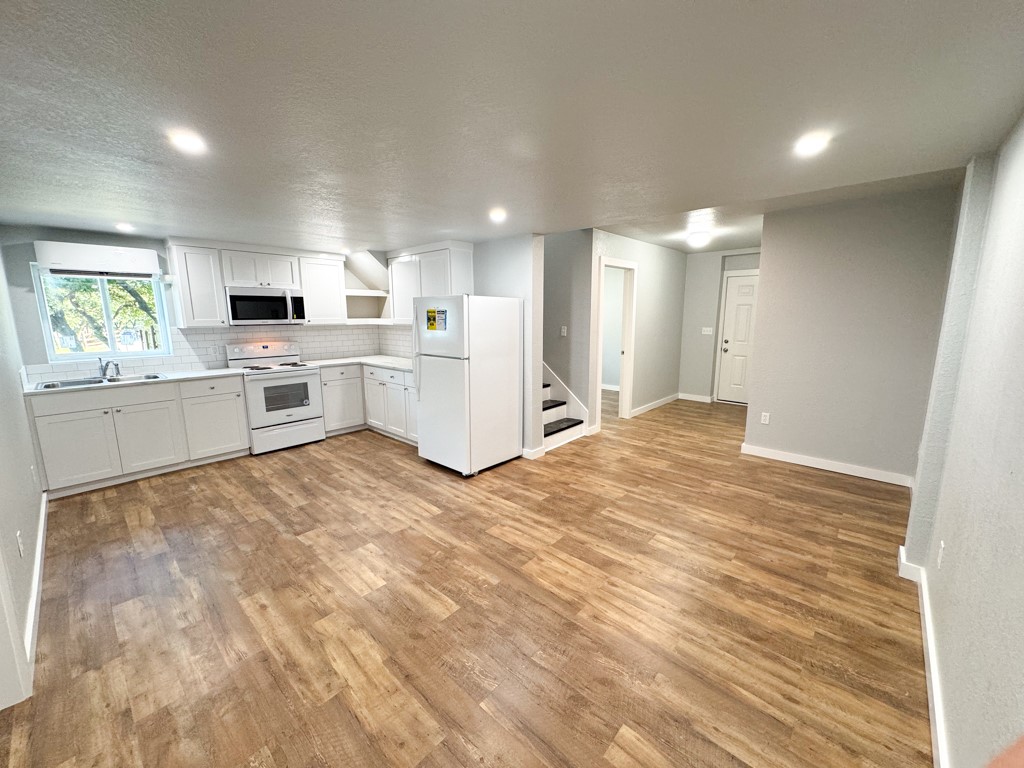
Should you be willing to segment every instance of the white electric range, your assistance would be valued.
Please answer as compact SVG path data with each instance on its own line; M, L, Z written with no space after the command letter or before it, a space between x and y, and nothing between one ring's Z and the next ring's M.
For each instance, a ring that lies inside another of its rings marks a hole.
M242 368L250 430L251 454L257 454L326 439L319 367L300 361L299 344L292 342L253 342L244 344L230 344L226 346L229 368Z

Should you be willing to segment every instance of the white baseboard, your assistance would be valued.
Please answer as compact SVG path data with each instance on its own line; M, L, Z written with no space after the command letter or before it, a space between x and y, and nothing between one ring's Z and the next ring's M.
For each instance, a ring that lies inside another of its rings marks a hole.
M925 569L919 567L919 596L929 709L932 742L933 764L936 768L947 768L951 767L938 661L937 648L935 644L935 632L929 596L927 574Z
M711 403L712 399L710 396L690 394L681 392L677 394L677 399L705 403Z
M585 432L585 436L590 436L598 433L601 431L601 427L598 425L591 425L586 427Z
M522 457L526 459L533 460L541 458L545 453L545 449L542 445L540 448L532 449L524 449L523 452Z
M616 391L616 392L620 391L620 386L607 384L602 384L601 387L603 390Z
M45 541L48 513L48 492L42 491L41 498L31 588L28 604L29 611L24 632L24 643L27 661L30 668L34 668L39 612L41 600L41 584L43 576L43 564L45 552Z
M898 552L898 573L900 577L914 582L920 584L923 577L923 571L922 567L907 561L905 546L900 545Z
M864 478L906 487L912 487L913 481L912 476L831 460L751 445L745 442L741 446L741 453L834 472Z
M673 394L642 406L632 409L631 413L631 417L637 416L659 407L665 405L678 399L677 394Z

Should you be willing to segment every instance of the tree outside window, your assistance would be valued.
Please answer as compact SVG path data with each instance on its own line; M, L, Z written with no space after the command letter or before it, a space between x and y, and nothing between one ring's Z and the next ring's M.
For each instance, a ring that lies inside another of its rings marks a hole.
M170 354L161 294L156 278L136 277L99 277L57 274L41 270L37 274L37 284L51 358L56 360L112 354L124 356Z

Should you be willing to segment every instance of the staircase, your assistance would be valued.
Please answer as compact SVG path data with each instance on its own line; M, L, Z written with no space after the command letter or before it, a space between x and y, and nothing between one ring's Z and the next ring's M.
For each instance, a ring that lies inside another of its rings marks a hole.
M553 399L551 383L543 383L543 390L544 399L542 405L544 432L544 451L548 451L584 435L584 420L577 418L571 418L567 416L567 404L565 400Z

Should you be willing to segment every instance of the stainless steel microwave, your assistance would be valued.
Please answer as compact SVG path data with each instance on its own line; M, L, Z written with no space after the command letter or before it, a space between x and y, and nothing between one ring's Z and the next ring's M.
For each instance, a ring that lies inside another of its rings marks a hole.
M230 287L226 288L229 325L305 324L304 302L301 292L281 289Z

